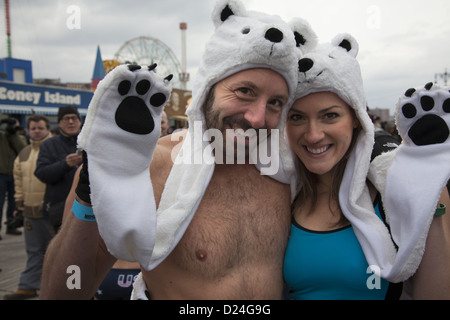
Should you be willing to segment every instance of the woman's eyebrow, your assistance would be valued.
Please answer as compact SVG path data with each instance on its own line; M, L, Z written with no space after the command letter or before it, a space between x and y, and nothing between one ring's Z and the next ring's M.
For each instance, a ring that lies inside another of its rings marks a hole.
M332 106L325 108L319 111L319 113L324 114L322 113L326 113L336 108L341 109L342 107L338 105L332 105Z
M323 114L328 112L334 109L335 108L341 109L342 107L338 105L332 105L334 106L327 107L318 111L319 114ZM304 113L303 111L296 109L294 108L296 107L292 107L289 112Z

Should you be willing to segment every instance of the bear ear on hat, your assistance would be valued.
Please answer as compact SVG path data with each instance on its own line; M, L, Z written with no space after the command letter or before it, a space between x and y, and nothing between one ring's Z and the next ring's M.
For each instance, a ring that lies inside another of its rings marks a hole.
M244 6L240 0L218 0L212 12L212 20L216 28L218 27L230 17L233 16L246 16L247 14L246 10Z
M296 46L300 49L302 53L308 52L315 48L318 42L316 33L314 32L309 23L305 20L301 18L295 18L289 22L289 25L293 31L296 42Z
M359 50L359 45L356 39L351 35L347 33L342 33L344 34L339 34L335 36L331 42L334 46L343 48L344 49L352 56L353 56L355 59L358 54Z

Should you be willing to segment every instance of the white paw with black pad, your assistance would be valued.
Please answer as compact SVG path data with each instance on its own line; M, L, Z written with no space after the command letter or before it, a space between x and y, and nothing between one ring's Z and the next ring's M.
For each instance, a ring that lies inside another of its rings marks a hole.
M151 257L155 241L156 227L156 209L149 169L160 134L161 115L170 96L171 89L170 84L171 76L164 78L155 73L156 64L149 67L134 65L121 65L112 70L98 85L88 109L86 120L78 139L79 148L86 150L92 203L100 233L110 252L118 258L129 261L137 261L146 266Z
M443 144L450 141L450 93L448 89L440 88L432 83L428 83L423 88L415 89L408 89L398 103L398 108L396 114L396 120L398 129L405 143L419 146L423 146L437 144Z
M411 256L410 260L415 256L420 258L424 249L426 236L441 195L450 177L450 95L449 88L442 88L435 84L429 83L423 87L412 89L408 89L398 102L395 115L397 128L403 140L399 147L387 155L393 155L391 164L387 172L383 201L386 213L390 217L389 221L394 240L399 246L398 255L405 254L414 248L415 254ZM404 263L406 268L412 260ZM409 246L401 245L409 242Z

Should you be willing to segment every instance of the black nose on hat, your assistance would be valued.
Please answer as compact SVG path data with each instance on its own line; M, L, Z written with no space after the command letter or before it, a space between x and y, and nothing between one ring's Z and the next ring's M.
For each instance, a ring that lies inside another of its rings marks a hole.
M300 60L299 60L298 64L299 70L299 72L306 72L310 70L313 66L314 64L313 60L312 60L308 58L304 58Z
M268 29L265 35L265 38L270 41L276 43L277 43L281 42L283 39L283 33L279 30L275 28L272 28Z

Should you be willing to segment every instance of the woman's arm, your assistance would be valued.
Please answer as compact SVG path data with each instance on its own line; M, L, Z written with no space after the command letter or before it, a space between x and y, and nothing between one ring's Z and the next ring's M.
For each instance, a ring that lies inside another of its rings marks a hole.
M446 213L441 216L435 216L430 227L424 254L420 265L416 273L411 279L411 297L414 299L450 299L450 198L446 187L441 196L440 203L446 205Z

